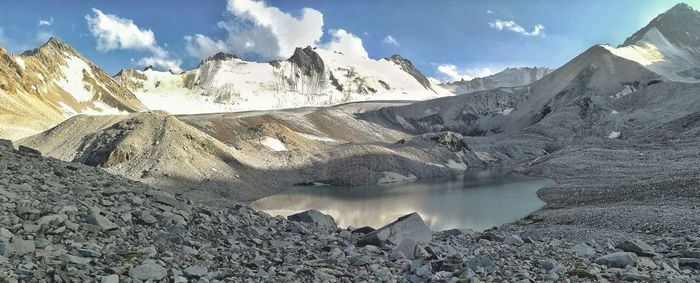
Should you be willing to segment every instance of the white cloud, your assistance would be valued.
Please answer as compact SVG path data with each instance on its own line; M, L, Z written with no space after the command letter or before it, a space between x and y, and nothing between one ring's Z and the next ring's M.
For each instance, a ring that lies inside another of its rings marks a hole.
M391 35L387 35L383 40L384 43L393 45L398 46L399 46L399 44L397 40Z
M318 44L323 34L323 16L321 12L310 8L302 8L300 17L295 17L275 7L268 6L264 1L246 0L228 0L227 10L233 17L217 23L219 27L228 32L226 38L217 40L201 35L186 37L186 48L191 56L202 58L210 56L219 51L225 51L243 55L247 53L255 53L269 59L285 58L292 55L296 47L301 47Z
M248 0L228 0L227 11L231 17L219 22L217 26L226 31L226 36L222 38L213 38L200 34L184 37L186 52L194 58L203 59L221 51L232 53L243 56L249 53L254 53L266 59L282 59L290 57L297 47L316 46L326 49L341 52L352 56L369 57L360 38L343 29L331 29L327 31L332 38L327 42L320 42L324 34L323 27L323 14L315 9L307 8L302 9L300 15L296 17L275 7L269 6L264 1Z
M463 80L471 80L475 78L484 77L494 74L494 72L491 68L485 67L481 68L465 69L460 69L456 66L452 64L442 64L437 67L437 71L445 76L444 77L443 81L448 82Z
M54 18L52 17L48 20L39 19L38 26L52 26L54 22Z
M486 13L489 14L493 14L493 11L491 10L486 10Z
M341 52L346 55L354 57L367 58L369 57L367 51L364 49L363 44L361 39L353 34L346 31L342 29L331 29L328 33L332 36L332 40L322 45L321 48L331 51Z
M489 23L489 26L500 31L503 30L507 30L525 35L526 36L544 36L544 32L545 27L540 24L535 25L532 31L528 31L523 27L513 21L497 20Z
M159 69L169 69L177 72L181 71L180 67L181 61L177 59L170 58L169 53L157 44L154 33L149 29L142 29L135 24L131 19L121 18L115 15L105 14L102 11L92 8L94 15L86 15L86 19L88 23L89 29L97 41L97 50L104 53L114 50L121 49L142 50L150 52L151 56L140 59L136 62L141 65L152 65Z
M197 34L194 36L185 36L186 46L185 46L187 53L191 56L195 58L205 58L222 51L227 51L227 47L225 43L221 40L215 41L208 37L201 34Z

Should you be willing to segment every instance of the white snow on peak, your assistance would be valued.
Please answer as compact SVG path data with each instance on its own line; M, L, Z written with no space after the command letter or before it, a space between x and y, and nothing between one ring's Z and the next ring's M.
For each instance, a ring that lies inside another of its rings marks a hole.
M251 62L236 58L227 60L212 60L203 62L198 68L181 74L174 74L152 70L138 71L148 79L131 78L134 82L143 84L143 88L133 90L137 97L151 110L163 110L175 114L188 114L258 110L267 110L313 106L328 106L357 101L382 100L424 100L452 94L434 84L431 89L425 87L393 61L351 57L331 51L315 49L325 64L321 74L304 75L294 63L283 61L268 63Z
M94 94L87 90L84 80L84 70L91 74L90 67L81 59L73 55L65 57L65 60L67 65L62 67L64 77L58 78L54 80L57 85L70 94L79 102L86 102L91 101Z
M26 69L26 63L23 58L18 56L14 58L16 62L20 67L22 70Z
M644 66L650 70L670 80L684 82L700 82L700 79L681 75L683 71L696 68L700 65L700 50L698 47L680 46L676 46L666 39L662 33L654 27L649 30L640 41L633 45L616 48L606 45L602 46L615 55L638 63Z

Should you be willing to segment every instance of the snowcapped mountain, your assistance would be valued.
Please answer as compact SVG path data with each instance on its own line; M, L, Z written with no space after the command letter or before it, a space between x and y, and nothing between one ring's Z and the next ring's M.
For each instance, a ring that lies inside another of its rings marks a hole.
M309 106L327 106L356 101L381 100L422 100L450 95L447 91L432 83L414 67L411 62L397 55L388 58L377 60L348 56L341 53L307 47L297 49L288 60L263 63L245 61L233 55L222 53L217 54L203 61L196 69L179 74L157 71L150 68L143 71L125 70L115 76L116 80L128 86L150 110L163 110L177 114L187 114L255 110L265 110Z
M686 4L678 4L671 9L655 18L646 26L635 33L617 48L604 46L616 55L638 63L669 80L683 82L700 82L700 13Z
M34 134L47 129L74 115L81 114L112 114L145 110L144 106L131 91L117 83L105 72L66 44L55 38L51 39L39 48L17 55L10 54L4 49L0 47L0 137L15 139Z
M502 87L515 87L529 85L549 74L555 70L551 68L541 67L520 67L518 68L508 68L498 73L482 78L476 78L467 81L463 80L442 84L440 86L455 94L462 94L499 88Z

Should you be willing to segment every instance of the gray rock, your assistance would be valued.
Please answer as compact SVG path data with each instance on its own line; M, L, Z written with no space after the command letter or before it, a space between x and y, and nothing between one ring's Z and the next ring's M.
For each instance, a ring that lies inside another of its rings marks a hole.
M504 239L504 244L512 246L520 246L524 244L524 241L517 235L510 235Z
M81 257L67 254L64 255L62 255L60 259L65 262L66 262L79 265L84 265L89 264L92 260L93 259Z
M36 248L33 240L23 240L15 238L11 241L7 242L0 242L0 256L10 257L13 256L21 256L33 253L36 251Z
M13 142L11 140L5 139L0 139L0 149L7 150L15 150L15 146Z
M129 271L129 275L132 279L144 281L149 280L161 280L167 276L167 270L161 266L157 264L153 263L147 263L149 264L144 264L133 268Z
M636 266L638 259L637 255L633 253L629 252L618 252L599 257L595 261L596 264L604 265L609 267L624 268L627 266Z
M37 224L41 226L50 225L48 224L55 223L60 224L68 220L68 216L64 214L53 214L51 215L46 215L41 217L37 220Z
M413 259L427 257L428 255L427 251L419 245L412 239L407 238L402 240L395 250L403 255L407 258L413 260Z
M208 274L208 270L207 267L203 266L192 266L187 268L183 271L186 276L198 278L203 277Z
M584 243L578 243L569 249L569 251L580 257L586 257L595 255L596 251L591 247Z
M628 252L632 252L640 256L652 257L656 255L654 248L642 241L638 239L632 240L624 240L616 246L621 250Z
M146 224L148 225L153 224L158 222L158 219L149 212L147 211L142 211L138 213L137 214L137 218L141 224Z
M696 258L680 258L679 257L678 262L679 267L684 268L689 268L696 269L700 270L700 259Z
M358 246L372 245L379 246L383 245L387 241L396 244L400 243L404 239L412 239L418 243L424 243L429 242L432 238L432 232L417 213L413 213L400 217L398 220L368 234L361 238L357 243Z
M103 276L100 281L102 283L119 283L119 276L115 274L111 274L113 275Z
M29 156L40 157L42 156L42 153L38 150L22 145L19 145L18 150L19 153Z
M682 253L683 256L689 258L700 258L700 249L686 249L688 250L684 250Z
M103 230L106 231L113 230L119 228L118 226L105 217L95 212L93 212L88 215L86 222L89 224L94 225L99 227Z
M324 214L314 209L287 216L289 217L286 218L290 221L308 223L313 224L319 227L330 229L336 229L337 226L332 216Z

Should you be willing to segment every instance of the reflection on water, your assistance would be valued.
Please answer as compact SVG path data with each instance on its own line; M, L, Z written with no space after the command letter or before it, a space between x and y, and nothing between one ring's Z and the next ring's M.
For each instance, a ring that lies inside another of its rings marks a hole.
M537 197L536 192L539 188L553 184L550 180L492 171L481 171L470 173L457 177L422 180L418 182L357 187L343 187L331 186L295 188L255 201L250 205L254 208L275 215L285 216L310 209L316 209L333 217L340 227L354 227L369 226L377 228L396 220L400 216L413 212L418 212L432 230L442 230L455 228L464 228L482 230L498 225L514 221L542 207L545 203Z

